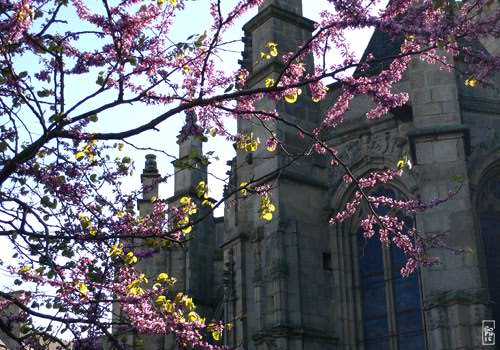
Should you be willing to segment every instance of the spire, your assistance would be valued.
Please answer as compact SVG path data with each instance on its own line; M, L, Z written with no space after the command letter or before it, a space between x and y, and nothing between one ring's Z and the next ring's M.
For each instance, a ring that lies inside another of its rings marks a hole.
M284 9L299 15L302 16L302 1L300 0L265 0L263 6L262 4L259 8L259 12L263 10L267 7L271 5Z
M278 62L283 54L290 52L294 52L303 44L309 40L314 30L314 22L302 16L302 0L266 0L259 8L258 14L243 26L244 34L244 44L243 59L239 62L251 73L260 72L267 67L273 70L280 70ZM277 44L278 55L272 59L261 59L261 53L269 50L269 44L272 42ZM312 56L304 61L309 69L313 68Z
M152 208L151 198L158 197L159 189L159 184L161 177L157 168L156 155L152 154L148 154L145 158L145 166L141 175L141 179L143 190L143 198L138 200L138 207L140 214L144 216L151 212Z
M194 191L199 182L207 180L207 163L204 159L202 145L204 136L202 128L198 124L195 112L187 111L185 123L178 137L179 151L179 159L173 162L176 171L174 183L174 191L175 195L185 194Z

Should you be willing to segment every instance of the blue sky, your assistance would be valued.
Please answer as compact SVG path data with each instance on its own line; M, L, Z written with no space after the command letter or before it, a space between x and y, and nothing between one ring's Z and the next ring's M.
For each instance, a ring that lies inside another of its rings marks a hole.
M165 111L165 106L130 106L126 105L98 116L100 121L96 124L101 132L118 132L141 124L147 118L160 114ZM209 7L209 0L186 1L186 9L178 15L170 38L175 41L182 41L192 34L200 34L210 26ZM141 147L151 147L163 150L170 154L178 155L177 135L183 123L184 115L178 115L159 127L159 131L149 131L128 140ZM214 151L214 155L218 156L220 160L211 162L208 170L220 178L225 178L228 169L226 162L234 156L233 148L226 140L220 137L214 138L209 137L209 142L204 144L204 152ZM134 175L126 179L124 183L127 190L140 189L140 174L143 168L145 155L151 152L135 150L129 147L125 147L125 153L135 161L136 169ZM66 83L68 87L68 100L76 100L96 87L93 79L84 80L80 78L69 79ZM229 52L221 59L221 66L230 73L238 68L237 60L241 57L242 44L239 42L231 47L235 52ZM310 0L304 2L304 16L314 20L318 20L320 11L326 9L330 6L326 0ZM360 56L370 37L370 31L349 33L348 38L357 52ZM238 22L225 36L226 41L235 40L240 40L243 34L241 26L257 13L255 9L244 17L240 18ZM221 197L224 183L209 176L210 195L216 199ZM158 154L158 164L161 175L171 174L173 170L170 158ZM160 198L167 198L173 194L173 178L168 182L160 187ZM10 260L11 250L4 245L0 257L5 263ZM29 68L35 58L20 59L19 64ZM100 2L96 0L87 0L88 7L99 6ZM234 0L222 1L226 8L235 3ZM226 124L235 131L236 122L232 120ZM224 213L222 206L216 210L216 216L220 216ZM72 29L71 15L68 15L68 30ZM6 284L5 278L1 284ZM1 271L0 275L6 275Z
M177 17L173 32L175 40L184 40L189 35L203 32L210 24L208 0L187 1L186 10ZM150 131L131 139L135 144L144 146L148 145L152 147L163 149L170 154L178 155L176 137L183 123L184 116L180 115L159 127L159 131ZM119 131L130 125L134 125L141 115L154 115L162 112L163 108L159 106L144 108L137 108L132 112L127 105L120 110L108 115L102 115L99 119L105 123L98 123L111 131ZM209 138L209 142L204 144L204 152L213 151L221 160L212 162L208 170L222 179L228 169L226 162L234 156L233 148L221 137ZM332 6L325 0L303 1L303 11L305 16L313 20L319 20L319 12ZM142 170L146 152L135 151L128 149L136 163L136 174L127 180L127 185L136 189L140 181L139 175ZM239 43L231 47L237 52L228 54L222 58L221 64L228 72L236 70L243 46ZM371 35L369 31L350 33L348 39L353 44L353 48L361 55ZM227 32L225 37L226 41L242 39L243 33L240 27L257 13L255 9L240 19L237 25ZM217 179L209 178L209 183L212 197L217 199L221 197L224 184ZM172 173L173 168L170 164L171 160L164 156L158 155L158 166L162 174ZM161 197L168 198L173 192L173 180L161 187ZM235 129L236 121L228 121L227 125ZM216 216L221 216L224 208L220 207L216 212ZM235 0L223 1L223 4L232 4ZM120 125L119 130L115 125Z

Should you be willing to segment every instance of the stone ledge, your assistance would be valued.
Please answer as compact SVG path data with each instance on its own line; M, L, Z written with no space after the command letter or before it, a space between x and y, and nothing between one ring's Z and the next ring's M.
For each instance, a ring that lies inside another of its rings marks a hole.
M471 111L475 111L487 113L493 113L500 114L500 101L494 99L488 98L482 98L473 96L459 95L459 103L461 108L465 110Z
M280 19L286 22L290 25L294 25L306 30L313 31L314 29L315 22L302 16L297 14L281 8L274 5L270 5L259 13L243 26L243 30L246 32L251 32L264 23L269 19L273 17Z
M444 307L457 304L464 305L480 304L487 305L491 303L489 299L487 290L483 289L479 289L477 290L456 290L443 292L430 295L425 302L425 309L427 310L439 307Z
M417 138L430 137L437 137L442 135L451 134L455 134L462 133L464 138L465 153L468 157L471 153L470 136L470 128L465 125L461 124L459 125L455 125L435 127L420 128L409 131L407 135L408 137L410 148L410 154L415 165L417 164L416 159L416 154L415 141Z
M311 338L319 340L320 339L332 344L336 344L339 340L338 337L329 335L322 331L312 329L308 329L303 327L296 327L289 325L279 325L272 327L265 328L260 331L252 336L252 338L255 342L259 344L264 342L270 339L275 339L284 337L291 338L295 338L299 337L304 338Z

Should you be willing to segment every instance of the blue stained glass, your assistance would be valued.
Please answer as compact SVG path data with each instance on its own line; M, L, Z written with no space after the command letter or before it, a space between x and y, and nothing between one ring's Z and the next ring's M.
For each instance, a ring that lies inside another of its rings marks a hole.
M399 350L421 350L425 349L425 345L423 336L421 335L414 335L412 336L400 336L399 339Z
M365 343L365 350L385 350L389 349L388 339L383 339L383 340L371 341Z
M383 261L380 241L376 235L370 239L365 239L362 237L362 233L360 230L359 236L360 236L359 240L360 244L359 250L360 262L360 271L365 277L366 275L381 274L383 277Z
M366 319L371 318L383 316L387 313L386 301L385 296L385 285L383 282L377 285L367 286L365 285L363 289L364 316Z
M402 267L406 264L407 258L403 251L397 247L393 245L392 244L390 250L391 256L391 260L392 270L394 275L400 274L401 267Z
M365 328L365 332L364 333L366 342L377 339L386 337L388 333L388 321L386 316L381 318L365 320L364 324Z
M407 312L402 312L398 313L396 318L398 326L398 332L400 337L406 334L411 333L417 335L421 332L423 327L421 315L421 311L419 309Z
M384 277L384 262L381 243L377 234L371 239L365 240L360 229L358 241L360 278L360 284L362 296L364 339L364 350L385 350L389 348L389 340L397 335L389 335L388 314L386 290L390 286L394 293L394 307L397 326L396 330L399 344L399 350L425 350L418 275L414 274L404 279L400 274L400 269L406 262L406 257L400 249L392 245L390 249L390 261L391 281L386 281ZM385 188L380 188L373 194L396 198L395 191ZM381 206L375 210L380 215L387 215L391 209L387 207ZM404 217L405 225L407 229L413 226L413 219L399 215L400 220Z
M420 294L418 286L418 280L416 275L411 276L406 278L400 277L394 280L393 286L394 290L396 308L397 312L414 309L420 309Z
M362 297L364 338L366 342L372 341L379 338L387 336L388 332L387 307L386 302L383 259L380 240L376 237L365 241L360 230L358 239L359 245L359 255L360 281ZM378 341L368 346L365 349L375 350L382 346Z
M481 234L483 239L487 273L489 294L493 302L492 308L494 319L500 320L500 279L497 277L500 272L500 213L481 213L480 216Z

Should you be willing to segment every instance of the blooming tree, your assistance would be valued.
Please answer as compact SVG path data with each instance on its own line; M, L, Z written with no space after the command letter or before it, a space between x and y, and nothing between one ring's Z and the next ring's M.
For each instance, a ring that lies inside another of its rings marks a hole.
M104 337L117 350L125 347L113 334L111 327L147 334L174 334L180 347L218 348L224 324L201 318L191 297L171 292L176 276L144 276L136 267L139 258L129 240L136 238L162 246L183 244L194 225L203 225L203 218L195 217L201 204L212 209L225 201L221 197L216 204L207 200L206 183L199 183L196 200L183 196L178 207L170 207L155 197L151 214L140 217L130 209L138 194L127 192L120 183L132 171L132 161L122 150L132 137L157 128L168 128L173 117L186 112L198 121L183 128L181 137L219 137L235 143L237 148L250 153L263 146L271 153L287 149L273 132L263 144L251 134L233 134L224 125L228 118L252 118L294 126L298 135L311 143L313 151L330 159L330 166L344 170L344 180L357 188L352 201L331 218L332 225L354 215L363 202L371 209L361 224L368 239L377 233L382 242L400 247L409 259L401 273L410 275L418 265L430 263L426 250L437 242L414 230L404 230L404 223L394 215L379 216L374 209L381 204L412 214L438 204L440 200L428 203L369 195L369 189L400 176L411 164L404 158L395 167L356 179L339 154L323 137L340 124L353 98L367 94L375 104L365 117L378 118L409 100L406 92L393 93L392 86L401 79L412 58L440 65L445 70L459 69L466 85L490 84L489 78L500 66L500 59L478 48L477 42L488 36L500 37L500 11L483 12L490 0L451 1L441 0L394 0L381 10L379 0L330 0L311 38L294 52L281 52L279 45L270 41L261 53L261 60L282 60L280 76L266 79L263 87L249 88L246 82L250 73L244 69L227 73L217 66L228 44L226 33L244 13L262 4L263 0L235 0L230 9L222 9L221 0L210 0L211 27L181 43L170 40L176 16L185 10L185 0L104 0L91 3L80 0L7 0L0 3L0 233L14 244L16 263L1 267L16 276L17 293L0 291L0 310L16 306L21 312L12 320L0 320L0 328L23 347L44 348L44 342L59 342L62 349L68 345L58 339L65 330L75 339ZM275 111L255 108L257 102L265 98L295 103L307 88L314 103L326 98L332 80L338 88L338 96L315 129L306 130ZM390 57L367 57L358 61L344 35L351 29L374 28L403 43L398 53ZM124 106L161 105L160 114L142 117L139 125L114 132L102 132L100 116ZM227 197L239 191L243 197L260 196L260 219L272 221L275 208L265 179L254 179L229 189ZM113 306L118 301L127 319L110 318ZM22 322L21 336L12 333L8 321ZM313 70L307 70L302 62L312 55L317 59ZM342 53L334 63L324 59L333 50ZM455 67L449 57L459 57L466 65ZM369 68L378 65L386 68L374 72ZM355 67L357 75L346 74Z

